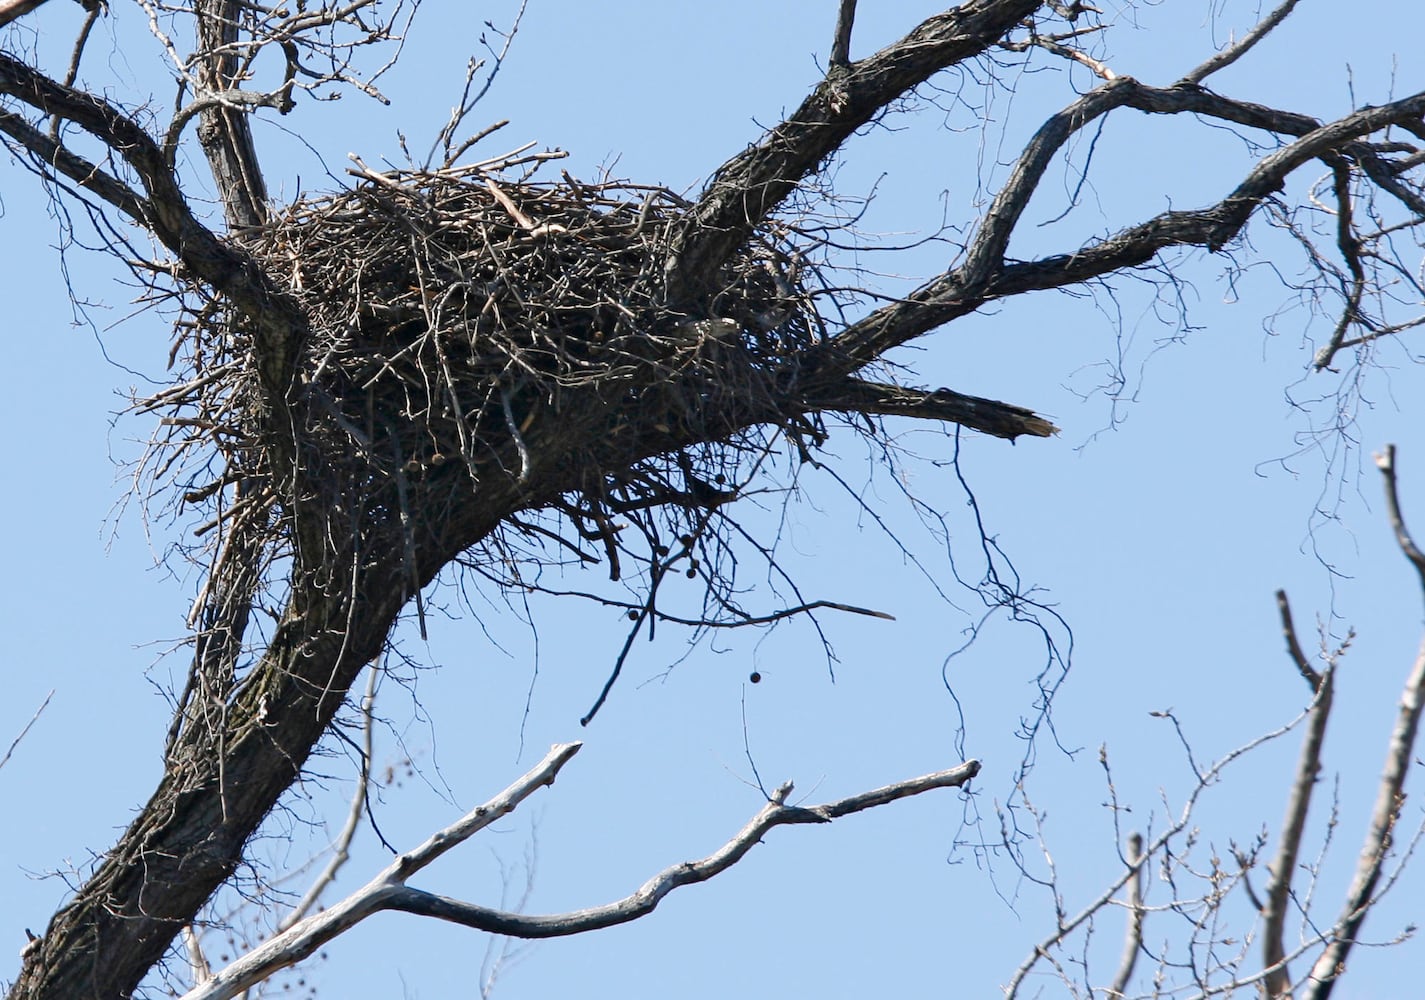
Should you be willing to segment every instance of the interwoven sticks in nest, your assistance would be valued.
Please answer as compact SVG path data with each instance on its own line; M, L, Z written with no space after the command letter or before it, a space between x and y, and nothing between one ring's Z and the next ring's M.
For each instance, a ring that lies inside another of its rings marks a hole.
M785 234L768 227L705 284L696 301L664 302L662 291L669 232L684 216L688 204L667 189L625 184L515 182L482 170L365 174L364 182L340 194L299 202L245 242L246 248L300 303L310 320L284 427L272 427L242 321L216 303L193 314L188 342L201 371L188 402L203 415L198 422L227 458L226 482L243 481L267 494L320 494L328 506L398 514L453 500L452 492L514 491L536 506L573 492L596 508L659 501L704 508L728 497L704 487L723 476L728 458L679 451L758 423L792 427L799 435L820 435L808 417L781 403L791 366L804 350L823 338L815 311L800 281L805 268ZM269 460L278 452L296 453L298 482L275 490ZM265 448L266 436L296 430L294 448Z
M314 390L338 406L346 420L332 422L349 451L354 427L373 439L396 431L384 454L411 469L458 458L477 481L486 475L492 456L507 456L513 440L521 483L529 481L534 460L522 435L540 415L557 415L566 444L607 438L617 428L571 426L575 418L604 423L612 415L583 401L592 395L618 411L619 420L703 436L690 423L717 406L709 394L748 393L752 384L726 385L731 351L746 369L766 369L810 344L814 315L797 287L791 250L765 237L729 263L700 303L665 303L660 295L667 231L686 206L668 190L624 185L541 185L501 182L486 174L431 173L380 177L343 194L298 206L266 231L255 251L276 273L286 274L315 322L302 367ZM621 432L631 442L642 436L636 425Z

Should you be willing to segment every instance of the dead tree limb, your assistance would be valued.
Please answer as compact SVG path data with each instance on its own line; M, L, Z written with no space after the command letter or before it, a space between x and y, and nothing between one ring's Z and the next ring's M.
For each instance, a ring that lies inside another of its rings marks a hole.
M980 762L972 760L957 766L817 806L786 806L792 783L784 783L754 817L716 852L702 859L673 865L653 876L632 894L615 902L562 914L543 916L506 912L412 888L406 882L434 860L509 813L538 788L552 784L562 768L581 748L579 742L554 746L538 765L502 792L416 848L397 857L384 871L345 899L289 927L185 994L183 1000L230 1000L284 968L292 966L367 917L388 910L432 917L489 933L529 939L569 936L628 922L648 915L674 889L711 879L736 864L777 825L822 823L939 788L962 787L979 772Z
M1376 890L1393 852L1396 828L1405 799L1404 782L1415 751L1421 715L1425 708L1425 639L1421 646L1402 691L1367 835L1358 857L1357 868L1326 948L1316 960L1300 995L1306 1000L1325 1000L1331 995L1374 903ZM1406 527L1399 500L1394 445L1389 445L1375 459L1382 474L1389 518L1400 549L1419 576L1425 595L1425 557Z
M1315 671L1307 661L1296 634L1285 592L1279 590L1276 595L1289 653L1295 667L1313 688L1313 698L1283 821L1276 856L1269 868L1270 878L1262 911L1263 989L1268 998L1286 997L1290 994L1291 982L1286 962L1285 924L1310 804L1320 771L1322 750L1333 701L1336 663L1329 663L1323 673Z

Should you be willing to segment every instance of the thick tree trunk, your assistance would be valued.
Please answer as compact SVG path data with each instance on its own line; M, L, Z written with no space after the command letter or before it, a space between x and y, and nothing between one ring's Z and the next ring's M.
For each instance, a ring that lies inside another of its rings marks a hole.
M350 603L345 594L301 593L294 598L263 661L230 708L220 728L191 725L180 740L158 789L73 901L56 915L44 936L29 953L10 997L110 1000L127 997L161 959L176 934L236 868L249 837L293 781L342 702L355 675L379 650L405 596L398 570L380 566L361 581L361 597Z

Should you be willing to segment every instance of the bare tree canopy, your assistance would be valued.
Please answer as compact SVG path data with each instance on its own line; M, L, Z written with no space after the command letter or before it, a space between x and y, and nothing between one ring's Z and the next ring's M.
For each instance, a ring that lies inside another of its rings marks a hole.
M1296 0L1263 15L1253 29L1144 80L1115 70L1113 40L1131 21L1082 3L975 0L929 15L877 49L859 44L854 0L824 5L825 72L746 148L728 150L693 193L652 178L574 177L557 150L529 144L487 156L495 132L467 123L510 48L486 39L492 62L472 67L446 128L397 167L352 156L342 186L282 199L261 155L259 122L297 130L339 93L374 100L414 18L446 16L400 0L267 7L228 0L137 3L152 25L152 49L127 61L163 60L177 95L124 91L86 77L85 41L107 8L91 1L68 67L51 67L26 44L63 5L0 2L0 130L13 157L133 275L143 305L173 319L169 384L136 397L132 410L158 428L135 473L148 513L194 529L179 551L203 576L188 622L190 663L162 749L164 770L151 796L24 953L12 1000L131 997L245 862L251 839L298 781L342 712L364 704L361 681L406 615L426 634L428 587L458 571L508 597L564 592L551 567L590 567L627 590L593 598L625 616L628 637L582 722L590 723L612 695L635 639L680 626L696 635L830 612L889 619L889 613L808 593L771 606L750 603L748 578L779 576L776 541L745 529L738 510L822 464L832 435L894 454L901 420L1019 443L1017 461L1064 443L1031 399L986 399L966 385L936 386L910 353L1030 292L1112 295L1117 281L1174 290L1182 252L1219 255L1234 276L1250 266L1256 229L1284 231L1300 255L1282 280L1330 322L1305 364L1323 379L1367 367L1377 346L1406 337L1425 316L1419 229L1425 221L1425 89L1407 69L1391 94L1363 93L1344 111L1266 104L1216 83L1290 21ZM217 974L195 959L191 997L234 997L385 908L525 938L577 933L644 916L673 888L718 875L777 825L815 823L968 782L982 766L969 752L952 767L811 807L789 802L787 785L716 854L664 870L623 900L574 914L528 918L411 888L406 878L549 783L579 747L568 743L490 802L396 859L366 887L321 915L306 898L266 944ZM1004 149L965 135L965 163L996 159L970 215L934 230L938 273L889 291L864 260L895 251L858 230L854 202L835 187L838 165L856 159L855 139L917 104L959 115L972 82L1007 100L1025 76L1051 73L1058 107ZM1283 627L1310 701L1281 851L1259 904L1268 948L1260 971L1230 974L1273 995L1329 996L1379 888L1394 835L1425 684L1419 663L1409 679L1356 885L1304 947L1283 943L1309 792L1317 774L1340 648L1322 665L1303 653L1283 595ZM1093 147L1110 119L1131 129L1162 118L1241 138L1231 185L1192 204L1165 190L1157 206L1059 246L1030 211L1052 183L1092 184ZM1009 980L1009 993L1123 891L1133 927L1113 995L1123 996L1144 941L1140 873L1171 861L1191 825L1183 821L1133 843L1121 878L1077 918L1061 911L1056 930ZM990 574L979 589L990 602L1055 626L1056 614L1017 582ZM1379 459L1401 551L1424 568L1400 513L1393 452ZM700 596L692 612L662 598L668 581L696 580ZM1043 720L1056 682L1042 682L1035 708ZM1219 766L1194 767L1199 791L1212 785ZM980 524L977 544L994 565L994 537Z

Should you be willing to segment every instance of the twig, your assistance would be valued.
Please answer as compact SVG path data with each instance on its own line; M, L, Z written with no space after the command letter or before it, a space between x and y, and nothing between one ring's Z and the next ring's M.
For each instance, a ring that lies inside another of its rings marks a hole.
M1332 170L1334 191L1337 203L1337 246L1351 276L1350 288L1345 305L1328 342L1315 356L1312 366L1318 371L1328 368L1338 351L1342 349L1348 330L1361 319L1360 305L1368 287L1367 272L1362 260L1362 244L1355 232L1351 189L1352 169L1345 157L1334 154L1324 158Z
M192 979L196 985L205 981L211 976L211 967L203 951L201 940L193 925L189 924L183 928L182 937Z
M14 751L27 734L38 719L49 703L55 692L52 688L29 720L12 742L3 757L0 757L0 770L9 761Z
M1332 348L1337 351L1363 345L1425 324L1425 316L1396 324L1382 325L1371 324L1369 332L1331 344ZM1330 358L1326 353L1327 348L1322 348L1313 364L1318 370L1329 366Z
M1296 633L1287 596L1284 590L1280 589L1275 593L1289 655L1300 673L1307 681L1314 692L1319 691L1322 685L1322 677L1310 664L1299 643Z
M62 82L65 87L72 87L77 78L84 49L90 36L93 27L100 15L107 10L107 6L91 0L85 19L78 34L72 51L70 63ZM57 115L51 118L50 138L58 140L61 121Z
M437 148L443 146L446 153L444 166L448 168L467 150L501 125L487 129L465 141L457 148L453 148L455 130L465 118L488 92L502 67L520 27L529 0L522 0L508 32L496 32L502 35L504 41L498 54L486 44L486 49L491 52L494 62L479 91L472 96L470 91L475 75L484 64L484 60L476 60L472 57L468 65L466 79L460 102L453 108L448 122L438 135L427 156L426 163L427 168L433 159Z
M520 472L516 483L522 486L527 483L532 469L532 459L527 445L523 437L519 426L514 417L508 391L502 387L499 392L503 414L507 427L515 444L520 460Z
M196 117L214 109L227 109L248 113L252 110L265 107L275 109L284 114L288 113L293 107L289 86L273 92L261 92L230 89L205 95L195 100L178 111L166 131L162 146L165 158L171 168L174 164L178 144L186 125Z
M1392 528L1396 534L1397 542L1403 553L1415 568L1421 580L1422 588L1425 588L1425 554L1418 548L1404 522L1399 501L1395 462L1396 447L1392 444L1386 446L1384 452L1376 456L1376 464L1381 471L1385 480L1386 497L1388 514Z
M1256 737L1223 755L1204 770L1192 764L1197 781L1178 813L1163 832L1149 842L1142 852L1137 867L1131 864L1095 897L1069 918L1057 920L1055 929L1034 945L1030 953L1015 971L1003 991L1006 1000L1014 1000L1030 974L1040 961L1052 960L1051 950L1058 946L1080 927L1091 922L1136 875L1137 871L1166 848L1172 840L1188 828L1200 797L1212 786L1227 767L1237 760L1294 728L1303 717L1299 716L1286 724ZM1171 713L1152 713L1171 717Z
M1178 85L1198 85L1208 76L1238 60L1281 23L1293 10L1300 0L1285 0L1237 43L1208 59L1188 73L1179 81Z
M1046 36L1035 33L1025 40L1005 42L1002 47L1009 51L1022 52L1032 47L1041 48L1052 54L1084 65L1100 78L1106 81L1118 79L1118 74L1105 63L1089 55L1081 49L1064 44L1064 40L1101 31L1103 26L1095 26L1090 28L1080 29L1057 36Z
M511 217L524 229L528 231L534 230L536 226L532 219L519 208L515 203L500 187L492 178L487 177L485 181L487 187L495 198Z
M402 188L398 181L387 175L373 170L355 153L348 153L348 158L356 164L356 168L348 168L347 173L361 177L379 184L393 191L402 192Z

